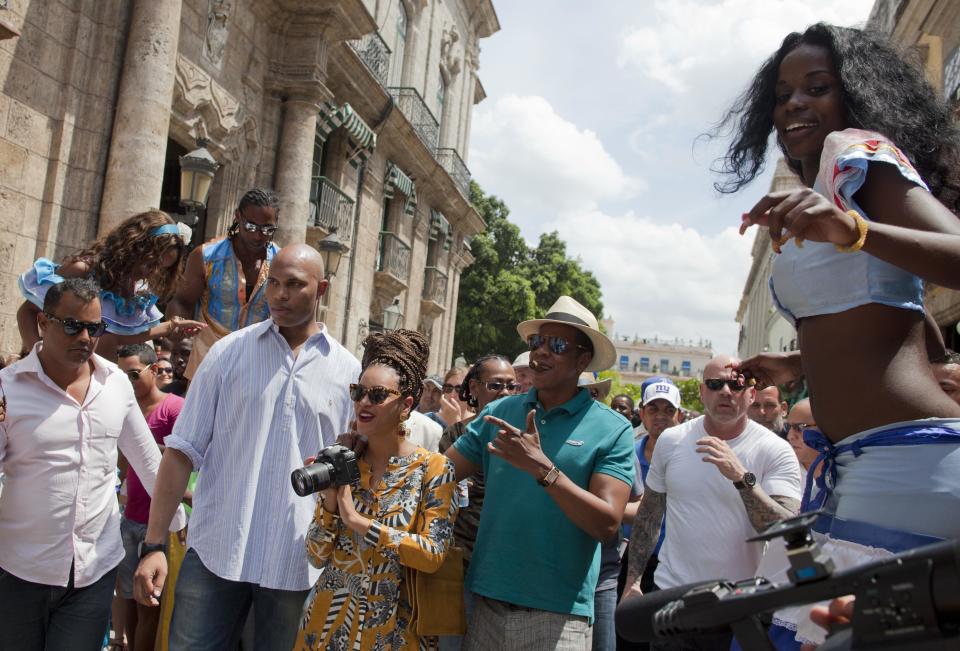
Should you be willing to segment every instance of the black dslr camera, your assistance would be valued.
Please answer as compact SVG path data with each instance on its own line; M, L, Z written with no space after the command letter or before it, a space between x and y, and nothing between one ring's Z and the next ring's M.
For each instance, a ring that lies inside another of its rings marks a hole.
M355 453L348 448L338 445L332 445L320 451L313 463L308 466L294 470L290 477L295 492L300 496L304 496L321 491L331 486L351 485L355 487L359 486L360 474Z

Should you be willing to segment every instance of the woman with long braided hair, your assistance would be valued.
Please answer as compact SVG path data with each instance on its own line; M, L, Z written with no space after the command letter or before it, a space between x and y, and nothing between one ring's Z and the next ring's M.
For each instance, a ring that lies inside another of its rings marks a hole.
M370 335L365 341L361 377L350 389L355 404L357 433L367 438L367 445L359 457L360 481L356 491L348 485L323 490L314 520L305 541L310 562L324 571L308 598L295 649L358 648L364 650L437 649L437 637L418 637L406 586L407 567L429 573L438 570L453 542L453 524L458 511L453 464L444 456L413 445L407 438L405 422L420 399L430 346L423 334L403 329Z

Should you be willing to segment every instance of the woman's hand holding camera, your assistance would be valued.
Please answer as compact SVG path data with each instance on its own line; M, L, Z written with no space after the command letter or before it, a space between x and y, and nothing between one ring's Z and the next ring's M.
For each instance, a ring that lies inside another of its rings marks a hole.
M338 508L341 519L348 528L362 536L366 534L370 527L370 520L358 513L355 508L352 496L352 489L349 484L345 484L332 489L328 489L324 491L324 507L327 508L326 503L326 493L331 490L335 492L335 507Z

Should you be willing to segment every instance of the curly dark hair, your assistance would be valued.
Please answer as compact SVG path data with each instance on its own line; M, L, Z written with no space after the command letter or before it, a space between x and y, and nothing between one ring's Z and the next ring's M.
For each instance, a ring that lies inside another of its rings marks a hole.
M186 247L177 234L150 235L153 228L176 223L167 213L157 210L150 210L127 219L90 246L65 259L65 263L81 261L87 264L93 277L104 291L109 291L125 298L131 298L138 294L152 293L159 297L160 302L168 301L173 295L184 266ZM171 247L177 247L177 260L171 267L163 268L159 263L164 254ZM147 288L138 292L136 286L140 280L146 280Z
M249 206L253 206L273 208L276 212L277 218L279 219L280 210L279 195L274 191L267 188L252 188L246 192L240 199L237 210L242 211ZM228 236L233 237L239 230L240 224L238 220L234 220L228 229Z
M390 331L372 333L363 342L364 352L361 364L364 371L371 365L385 365L395 370L399 378L399 389L403 397L411 395L414 399L412 409L418 405L422 393L424 379L427 374L427 367L429 355L429 342L423 334L412 330L399 329Z
M732 134L733 140L716 170L728 178L714 185L720 193L733 193L750 183L763 169L770 134L774 129L775 88L781 62L787 54L804 44L826 48L835 67L842 86L846 123L851 127L882 133L902 150L928 185L933 195L954 212L958 213L960 141L947 104L926 80L915 56L905 57L886 36L876 32L817 23L800 32L787 34L779 48L760 68L749 87L736 101L713 132L713 136ZM778 138L778 144L792 170L800 174L799 161L791 160Z
M477 399L470 390L469 386L471 380L480 380L484 364L492 360L497 360L505 363L510 367L512 364L511 360L502 355L496 354L492 354L480 358L470 367L462 381L458 394L459 399L475 409L478 405Z

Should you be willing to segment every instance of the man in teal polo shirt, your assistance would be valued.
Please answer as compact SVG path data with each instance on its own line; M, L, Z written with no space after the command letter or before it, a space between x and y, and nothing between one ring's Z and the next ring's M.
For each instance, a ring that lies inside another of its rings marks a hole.
M467 650L587 650L591 649L594 592L598 578L600 542L617 532L634 477L633 434L628 422L577 386L578 377L584 370L605 370L616 360L613 343L598 330L596 317L570 297L562 296L543 319L520 323L517 330L529 345L534 387L526 394L505 397L488 405L447 452L455 466L458 480L484 470L487 492L466 584L477 597L463 646Z

